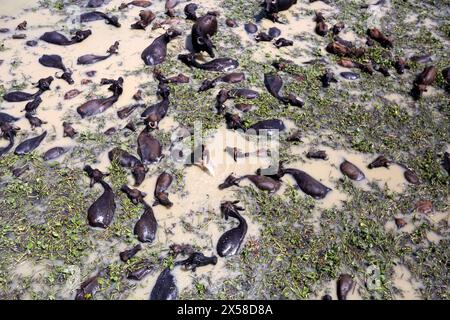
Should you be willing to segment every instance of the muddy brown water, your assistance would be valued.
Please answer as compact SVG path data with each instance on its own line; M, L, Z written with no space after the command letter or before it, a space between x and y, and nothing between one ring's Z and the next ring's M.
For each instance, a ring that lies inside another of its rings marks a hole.
M44 152L54 146L72 148L76 146L75 140L63 137L62 122L68 119L79 132L86 130L95 131L99 125L99 117L105 130L111 126L124 127L128 120L118 120L116 114L119 108L133 103L132 97L142 84L153 81L151 74L134 72L142 69L143 65L140 55L153 39L165 32L168 26L155 30L132 30L128 26L134 22L141 8L133 7L120 14L121 29L115 29L101 21L88 23L94 34L80 44L65 47L50 44L40 41L37 47L26 47L25 41L38 39L44 32L55 30L68 34L68 30L76 25L63 14L41 8L35 11L37 1L23 0L8 1L0 0L0 27L9 28L11 32L0 35L6 50L0 53L0 59L9 62L0 66L0 83L26 83L25 91L32 91L31 83L55 73L56 69L46 68L37 62L42 54L59 54L66 66L72 69L75 85L71 86L61 80L55 80L51 89L42 95L43 102L39 108L38 116L48 122L31 133L31 128L22 111L25 103L1 103L0 110L21 118L16 124L21 128L17 141L46 130L50 133L38 149ZM159 228L155 242L164 247L171 243L191 243L207 249L203 253L207 255L215 254L215 245L223 230L204 217L210 214L220 215L219 208L220 201L233 199L239 187L220 190L216 187L232 172L238 176L255 172L259 168L269 166L270 159L254 156L234 161L223 149L224 145L242 148L250 152L255 151L257 146L241 134L229 131L223 125L205 141L210 154L210 160L205 170L197 166L191 166L184 169L184 184L188 186L184 192L171 193L170 197L174 205L169 209L159 206L154 209ZM301 156L301 161L290 163L289 167L303 170L334 190L324 199L320 200L312 218L316 229L320 228L319 223L321 210L341 205L348 197L334 187L337 180L343 177L338 166L346 159L362 169L367 178L354 184L361 188L370 190L370 183L376 183L381 188L387 188L393 192L400 193L405 189L404 168L394 163L389 169L381 168L370 170L366 167L377 155L338 150L313 142L314 137L305 136L301 145L293 145L290 150L294 154ZM82 79L89 79L98 84L101 78L115 78L125 74L124 91L117 104L99 116L83 120L76 114L76 108L90 97L107 95L106 87L80 84ZM296 9L283 14L290 24L278 25L284 37L291 39L298 35L311 34L315 24L310 16L294 19L300 9L319 10L327 14L335 9L320 1L309 4L301 3ZM264 61L268 58L283 57L299 63L312 59L304 49L309 47L308 41L296 41L294 47L275 49L271 43L260 43L253 56L256 61ZM395 285L404 292L398 298L419 298L420 283L415 282L405 266L396 266ZM97 243L97 249L84 263L119 260L117 253L128 245L119 241L112 243ZM20 279L24 277L37 278L56 262L46 261L19 261L15 274ZM88 66L80 66L76 64L77 57L89 53L102 54L116 41L120 42L119 53L104 61ZM224 259L219 259L218 265L199 268L196 275L208 275L212 282L217 282L237 275L226 268ZM159 273L154 273L138 283L128 299L147 299ZM180 291L192 287L193 277L191 273L177 269L174 273ZM259 237L260 227L252 218L251 212L244 211L243 215L250 224L246 240ZM148 176L139 189L149 194L146 199L150 204L153 200L153 192L157 175ZM71 299L83 278L79 277L57 293L62 298ZM304 155L311 149L325 150L329 157L327 161L308 159ZM160 123L160 129L170 132L175 130L181 125L169 116ZM171 53L184 51L184 36L169 43L168 49ZM185 232L180 222L181 218L195 226L202 226L202 234ZM250 37L242 28L229 29L241 39L242 45L251 44ZM106 171L110 164L106 153L102 152L95 167ZM204 11L221 9L212 1L196 1ZM150 9L163 18L163 1L155 1ZM72 88L80 89L81 94L70 100L64 100L63 95ZM123 0L114 0L109 2L101 9L106 11L117 7ZM340 37L352 41L359 40L353 32L345 30ZM334 281L321 291L331 293L335 299L336 285ZM27 31L14 31L15 27L23 20L28 21ZM295 185L295 180L285 175L281 194L287 185ZM24 33L28 36L24 41L12 39L12 34ZM390 95L385 98L401 104L402 96ZM260 23L260 30L266 30L273 25L267 20ZM157 100L155 95L145 97L145 103L149 104ZM360 299L356 289L349 294L349 299ZM439 241L440 236L431 233L427 235L431 241ZM448 213L435 214L435 219L448 219ZM409 224L402 232L414 231L414 224ZM94 77L88 77L85 73L92 70L98 71ZM386 229L395 229L394 222L388 222ZM375 18L388 12L374 11ZM175 25L183 23L183 19L174 20ZM170 234L164 231L173 225ZM23 299L33 298L26 294ZM334 67L338 72L344 68ZM64 156L57 161L64 162ZM250 182L242 182L243 187ZM178 10L185 5L180 3ZM134 182L129 178L130 185Z

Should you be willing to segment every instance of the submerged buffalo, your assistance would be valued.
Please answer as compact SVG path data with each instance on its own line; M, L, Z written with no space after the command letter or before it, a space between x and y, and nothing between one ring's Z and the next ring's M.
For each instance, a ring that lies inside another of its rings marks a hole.
M266 17L274 22L280 22L279 20L278 13L282 11L285 11L292 7L293 5L297 3L297 0L265 0L263 4Z
M173 176L168 173L164 172L159 175L159 176L157 180L155 189L154 193L155 199L153 206L160 204L168 208L172 207L173 203L169 200L167 191L169 188L173 180Z
M212 80L207 79L203 81L198 91L199 92L207 91L208 90L215 87L218 83L222 82L227 83L236 83L241 82L245 80L245 74L241 72L232 72L234 73L230 73L223 75L217 77Z
M150 10L142 10L139 14L139 16L140 20L131 25L131 28L134 29L140 29L145 30L148 25L156 18L156 15Z
M19 118L12 116L6 113L0 112L0 122L5 123L10 123L15 122L19 120Z
M159 161L162 157L162 146L160 142L154 137L145 129L138 135L138 153L140 157L143 164L150 164Z
M217 263L217 258L216 256L208 257L203 254L203 253L198 252L194 252L186 259L182 261L175 262L176 267L177 266L182 265L187 270L192 270L194 273L196 270L196 268L204 266L211 265L209 264L216 265Z
M137 189L133 189L127 186L128 185L124 185L121 187L121 191L125 193L131 202L136 205L140 203L146 204L145 203L144 198L146 195L146 193L142 192L141 191Z
M225 232L219 239L217 245L217 252L220 257L224 257L234 255L238 252L241 245L245 237L248 228L246 220L241 216L239 212L245 210L241 207L236 205L239 201L227 201L222 203L220 208L223 215L227 221L230 216L238 220L239 224L238 226L232 229Z
M329 28L325 21L325 18L321 12L317 12L315 17L316 25L315 32L319 35L323 37L326 36L329 30Z
M337 282L337 292L338 300L347 300L347 296L348 294L351 290L353 288L354 282L351 276L347 274L342 274L339 278Z
M129 106L128 106L121 109L122 110L117 111L117 116L118 114L119 119L124 119L128 117L137 109L144 106L143 104L134 104Z
M161 273L158 277L150 295L150 300L174 300L177 298L178 292L174 277L169 267L166 267Z
M82 283L81 284L80 288L76 290L76 293L75 300L89 300L93 298L95 294L100 288L100 284L99 280L104 277L105 277L107 273L104 269L94 276L89 278Z
M77 134L77 131L73 128L71 124L67 122L63 122L63 137L67 137L72 138Z
M43 154L43 158L46 162L47 161L55 159L59 157L68 151L66 148L60 147L54 147L45 152L44 156Z
M295 169L282 169L282 174L290 174L294 178L297 183L298 187L305 193L311 196L316 199L322 199L332 190L315 179L305 172L301 170Z
M364 174L357 166L350 162L346 160L345 161L341 163L340 168L341 172L348 177L353 180L358 181L365 179L365 175Z
M277 99L283 102L285 102L285 98L280 95L280 91L283 85L283 82L280 76L276 74L272 73L267 73L265 74L264 75L264 84L269 93Z
M114 201L115 196L113 191L111 187L107 183L102 180L98 181L102 186L104 190L103 194L90 206L88 210L88 214L87 218L90 226L94 227L103 228L107 228L111 223L113 219L116 207L115 200Z
M16 148L14 152L17 155L23 155L31 152L37 148L41 143L47 135L47 131L44 131L41 135L28 139L20 143Z
M148 171L139 159L126 151L122 149L116 147L108 152L108 156L111 161L117 161L122 167L126 168L130 168L133 176L135 180L135 186L138 186L144 181L147 170Z
M139 242L147 242L151 243L155 240L157 228L158 225L152 209L150 206L144 204L145 209L139 220L137 222L134 228L134 234L137 235Z
M249 89L243 88L237 88L239 89L234 89L228 90L224 89L220 90L216 98L216 108L218 112L218 113L222 113L224 109L225 109L224 104L228 99L243 98L248 99L256 99L259 97L259 93L257 91Z
M142 246L141 244L137 244L137 245L130 249L124 251L119 254L121 261L125 262L132 258L141 250L142 250Z
M81 56L77 59L77 64L82 65L94 64L94 63L105 60L115 54L117 54L119 43L117 40L107 51L107 55L100 55L88 54Z
M375 28L372 28L367 30L367 35L372 39L380 43L381 45L382 46L386 48L391 48L393 47L393 43L392 40L385 36L379 29Z
M150 6L152 3L151 1L145 0L133 0L133 1L126 3L122 3L119 7L120 11L121 10L128 8L130 6L134 6L141 7L145 8Z
M79 115L83 118L98 114L103 112L113 105L119 98L123 91L123 78L119 76L118 80L102 79L101 83L102 85L111 84L108 90L113 92L113 95L107 98L94 99L89 101L85 103L76 109Z
M249 126L247 132L250 133L254 131L258 134L262 132L266 131L270 133L274 131L284 131L286 128L282 120L276 119L269 119L267 120L263 120L253 124L253 125Z
M119 19L115 16L109 16L106 14L102 12L98 11L92 11L94 12L89 12L81 14L80 17L80 22L84 23L89 22L101 20L105 20L106 23L112 25L116 27L120 27L121 25L118 20Z
M210 38L217 33L217 24L218 26L216 15L215 13L208 13L201 17L197 18L192 28L191 37L192 35L192 42L193 48L195 53L203 52L207 52L211 58L215 57L213 50L215 47Z
M33 130L37 127L41 127L42 125L47 123L39 118L32 115L33 114L28 112L25 114L25 118L29 121L32 131Z
M181 0L166 0L165 5L166 14L171 18L173 18L175 17L174 8L183 1Z
M262 175L245 175L241 177L237 178L230 174L223 183L219 185L219 189L224 189L233 186L239 186L239 182L245 179L250 180L259 190L268 191L271 195L279 190L281 186L281 182L268 176Z
M83 169L83 171L85 171L90 179L90 188L92 188L96 183L100 183L101 180L102 182L104 177L109 175L109 173L104 173L98 169L95 169L88 165L86 165Z
M443 157L442 164L443 168L446 170L449 175L450 175L450 153L446 152L445 152Z
M173 29L169 29L162 35L158 37L142 52L141 57L146 65L156 65L160 64L164 62L167 54L167 44L173 39L181 35L180 31Z
M144 122L148 130L153 129L159 129L159 122L166 116L170 106L170 102L169 98L170 92L169 87L164 83L159 83L157 95L161 97L162 100L148 107L142 112L141 117L145 118Z
M436 67L434 66L428 66L418 75L414 81L412 91L411 89L411 94L413 98L417 100L421 98L423 93L427 91L427 87L432 84L435 80L437 76L438 71Z
M33 100L40 96L43 92L50 90L50 86L54 79L54 78L50 76L50 77L39 79L38 84L37 82L36 86L39 90L33 94L28 93L20 91L16 91L10 92L4 95L3 98L5 101L12 102L20 102L24 101Z
M39 63L47 67L59 69L63 72L60 76L56 75L57 78L60 78L64 80L69 84L73 84L75 82L72 78L72 71L65 66L60 55L48 55L44 54L40 59L39 57Z
M239 65L238 61L231 58L217 58L202 64L197 62L193 54L178 54L178 59L190 67L194 67L203 70L210 71L225 72L230 71L237 68Z
M39 95L31 101L26 104L24 110L27 114L32 114L36 113L37 108L39 107L42 102L42 100ZM27 118L27 115L26 116Z
M60 33L55 31L50 32L46 32L39 38L42 40L49 43L59 45L65 46L74 44L82 42L92 34L91 30L77 30L74 34L71 39L68 39L67 37Z
M17 132L21 129L9 123L0 121L0 137L1 137L5 139L9 142L7 146L3 147L0 148L0 157L2 156L11 150L14 144L14 139L17 133Z
M159 70L155 69L153 73L154 76L157 81L161 84L174 84L189 83L190 79L189 77L181 73L177 75L171 77L167 77L160 72Z
M392 162L391 160L387 159L384 155L380 155L373 161L368 165L369 170L370 169L382 167L389 168L389 166Z
M86 7L90 8L94 8L99 7L103 5L105 0L89 0L86 6Z

